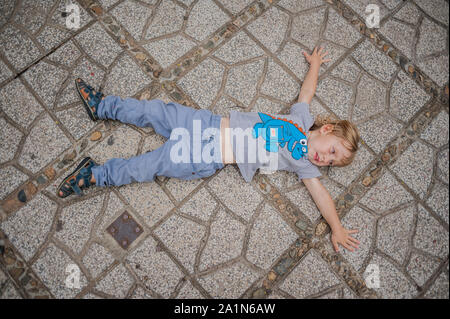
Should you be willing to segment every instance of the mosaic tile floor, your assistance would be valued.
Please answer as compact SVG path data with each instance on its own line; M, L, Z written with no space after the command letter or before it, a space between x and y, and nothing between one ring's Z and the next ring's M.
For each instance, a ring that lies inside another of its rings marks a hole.
M449 298L449 124L448 91L449 57L449 5L447 0L159 0L80 0L73 3L79 10L79 28L69 29L67 22L75 12L66 12L66 1L3 0L0 7L0 298ZM236 166L229 165L209 178L188 181L160 177L155 182L108 188L90 188L83 197L56 198L56 187L81 158L89 155L101 164L111 157L130 157L153 150L165 141L152 130L110 121L90 122L74 89L74 78L81 77L107 94L177 102L226 116L232 110L287 113L295 100L308 67L301 52L319 45L326 47L332 60L321 68L318 88L310 109L313 115L327 113L356 122L364 141L354 163L345 168L322 169L324 185L329 189L345 227L358 229L359 250L333 252L328 227L306 189L293 173L257 174L251 183L245 183ZM380 15L379 28L366 28L367 4L377 4ZM125 242L112 234L126 231L136 233Z

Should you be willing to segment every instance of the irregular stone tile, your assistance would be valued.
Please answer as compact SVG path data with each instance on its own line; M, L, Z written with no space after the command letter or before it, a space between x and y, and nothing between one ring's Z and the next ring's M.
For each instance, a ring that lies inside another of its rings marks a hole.
M317 88L316 95L325 102L325 103L339 118L344 119L348 118L349 108L353 94L353 89L348 85L334 79L326 78L319 82Z
M421 13L413 3L414 2L407 2L394 16L394 17L405 22L411 23L415 25L417 25L418 24Z
M88 151L86 156L90 156L96 163L101 164L105 163L108 160L114 158L129 158L136 155L139 142L140 138L140 134L134 130L127 126L122 125L111 135L107 138L106 138L92 149Z
M141 287L138 287L133 293L130 297L130 299L156 299L146 291Z
M427 280L431 277L436 270L439 265L437 261L427 257L413 253L407 267L407 271L416 282L419 286L423 286Z
M246 183L242 177L233 166L228 165L223 169L209 182L209 186L219 199L232 211L243 218L248 221L252 215L255 208L263 199L260 194L253 189L249 183ZM246 202L245 206L241 205Z
M416 32L414 28L409 25L399 22L395 20L387 20L379 30L382 35L383 35L397 48L406 56L410 59L414 58L413 51L414 53L414 46L416 42L415 35Z
M69 41L63 45L50 55L48 57L49 60L59 63L68 67L72 67L75 61L82 55L78 48L74 45L72 41Z
M304 79L306 74L309 69L309 65L303 55L304 50L300 47L294 43L288 42L284 47L279 56L279 58L296 76L300 79Z
M231 19L216 5L211 1L198 1L194 6L190 13L186 27L185 33L200 41L202 41L206 38L212 33L217 30L227 22Z
M431 148L420 142L416 141L411 145L405 151L392 166L392 170L416 193L422 198L423 198L430 184L433 170L433 153Z
M2 163L13 159L15 153L17 149L19 143L22 137L22 134L16 128L12 126L3 119L5 118L0 118L0 127L2 127L2 130L0 130L0 162Z
M230 266L209 274L198 279L199 283L203 286L214 299L235 299L240 297L258 277L258 274L252 269L240 262L238 262Z
M105 67L109 67L113 61L122 50L120 46L118 45L102 27L100 23L95 23L90 27L75 37L75 38L86 52L91 57L98 63Z
M126 263L130 265L138 277L147 288L151 289L166 298L168 298L184 275L165 252L160 248L152 237L148 237L139 247L127 256Z
M0 295L0 299L23 299L22 297L16 289L14 285L10 280L7 284L6 282L5 285L1 287L3 287L3 291Z
M353 63L349 57L347 57L337 66L331 71L331 75L335 76L347 81L354 83L357 79L360 72L360 69Z
M98 0L101 5L104 9L108 10L120 0Z
M325 38L332 41L337 44L341 45L347 48L351 48L361 37L360 33L346 20L337 12L333 8L328 11L328 19L327 26L324 33Z
M256 57L264 55L264 51L243 31L237 33L231 40L226 43L215 52L214 55L229 64L232 64L240 62Z
M146 38L149 39L165 35L171 33L176 32L180 30L183 24L183 18L185 14L185 10L173 2L167 0L163 0L157 9L156 13L152 19L152 21L146 32Z
M396 136L402 127L402 125L395 121L390 117L385 115L381 115L357 126L361 137L363 141L377 153L381 152L392 139L395 135Z
M98 290L104 292L117 298L124 298L127 294L134 282L133 278L126 268L121 264L119 264L106 276L101 280L98 283L94 288Z
M269 59L268 70L263 84L261 87L261 93L263 93L274 97L278 99L289 103L297 96L300 89L300 85L287 73L275 62L271 59Z
M49 51L56 48L57 47L62 43L67 41L71 35L71 33L67 31L64 31L58 28L55 28L50 26L46 26L39 34L36 38L36 39L39 43L45 50L45 51Z
M448 186L441 183L437 182L433 188L433 190L430 196L426 201L428 205L432 208L434 212L440 216L448 225L449 221L449 190Z
M32 267L35 272L40 278L45 285L57 299L73 299L87 284L87 279L79 267L79 271L74 270L79 266L63 251L54 245L50 243L45 251L41 253L40 258L34 263ZM76 279L77 273L79 276L79 289L74 285L77 283ZM74 267L72 272L70 267Z
M220 115L225 117L229 117L230 113L232 110L239 111L243 111L243 109L237 106L234 102L223 96L222 96L214 106L211 110L214 114Z
M321 6L324 4L321 0L282 0L280 1L279 1L278 5L288 10L293 13L297 13L306 10L316 7Z
M387 299L408 299L414 297L418 293L415 285L405 278L405 276L395 267L388 261L379 255L375 253L368 266L375 265L379 268L379 288L373 288L382 298Z
M428 14L437 20L447 25L448 25L449 21L449 6L448 2L447 2L443 0L435 0L431 1L423 0L415 0L415 3L420 7Z
M89 239L92 227L96 217L99 213L101 209L103 201L103 196L97 196L90 199L78 202L64 208L61 213L59 220L62 224L62 230L55 233L54 237L65 244L68 247L73 250L74 254L79 254Z
M205 228L204 227L189 220L175 215L173 215L155 230L155 233L183 265L191 274L194 270L195 259L205 232Z
M425 295L426 298L437 299L449 299L449 283L448 271L447 269L447 275L445 270L444 270L435 281L431 287L429 289Z
M397 261L400 264L402 264L409 250L409 238L413 228L414 208L411 206L381 218L378 223L377 243L377 247Z
M80 98L76 90L75 86L74 81L68 80L66 86L59 95L56 99L56 107L61 107L76 103L77 102L81 102Z
M326 115L330 116L331 114L330 112L323 107L321 103L319 103L316 97L313 97L313 98L310 105L309 104L309 109L310 113L314 120L318 115Z
M117 196L114 192L110 192L110 195L107 206L103 215L101 218L101 221L96 231L96 235L100 238L107 234L106 232L106 228L109 227L118 216L120 214L121 214L125 206L124 204ZM108 236L110 236L108 232Z
M140 40L146 21L150 17L152 13L151 9L136 2L127 0L123 2L110 11L110 12L117 20L131 35L135 40Z
M246 227L238 221L229 216L223 209L220 209L218 213L215 217L210 227L210 234L206 245L203 250L200 260L199 270L202 271L206 269L225 262L234 258L236 258L240 255L243 248Z
M357 88L357 92L355 104L353 110L353 121L360 121L364 119L377 114L383 112L386 107L385 105L386 95L387 93L385 88L380 83L376 81L364 74L361 78Z
M414 114L416 114L429 99L429 97L423 89L414 81L403 72L399 72L397 77L393 83L390 93L390 113L400 120L405 122L409 121Z
M178 294L176 298L179 299L204 299L204 298L198 290L188 281L187 281L181 289Z
M221 86L224 69L222 65L209 58L188 73L178 82L181 89L185 91L188 95L194 99L201 108L209 108Z
M327 293L326 294L319 297L316 299L340 299L340 291L338 288L337 290Z
M438 148L443 146L448 143L449 139L449 114L442 110L433 120L429 126L423 131L420 137L424 140L430 143L434 146Z
M260 42L272 52L275 53L279 48L285 36L287 29L289 21L289 15L288 15L275 7L272 7L268 10L253 22L247 26L248 31L254 35Z
M32 34L37 32L41 28L45 22L46 18L46 12L39 7L39 2L46 4L52 4L44 1L22 1L20 8L16 12L13 19L15 22L21 24L26 30Z
M15 5L15 1L2 1L0 4L0 26L7 22L14 9Z
M33 66L26 71L23 75L24 77L34 90L41 98L48 107L52 108L55 101L56 95L62 84L64 79L68 76L68 72L57 67L42 60L41 62Z
M61 123L65 126L75 139L79 140L82 137L90 130L95 126L95 122L90 119L87 113L81 103L75 107L64 111L56 112L56 116L60 119Z
M193 195L184 205L180 207L180 211L184 213L198 218L204 221L208 221L211 214L214 210L217 204L217 203L205 188L201 188L198 192Z
M259 60L251 63L246 64L234 67L229 71L227 81L225 88L225 92L239 101L243 103L241 106L245 107L249 105L256 93L256 87L262 74L264 66L264 60Z
M443 181L447 183L448 185L449 181L449 168L448 164L449 158L449 151L448 147L437 154L437 169L438 167L437 176Z
M13 73L5 63L1 60L0 61L0 83L7 79L13 75Z
M380 80L385 82L389 82L395 72L397 67L391 59L376 48L367 40L366 40L358 46L352 54L352 55L361 66L369 73L376 78Z
M83 258L83 263L89 271L92 277L95 278L109 266L115 261L114 257L102 246L96 243L93 243L86 254Z
M234 15L235 15L245 8L246 7L253 1L251 0L222 0L221 2L223 6L227 9Z
M445 258L448 254L449 246L449 236L448 231L434 218L419 204L418 215L418 220L415 235L413 239L413 246L433 255L441 258Z
M293 20L291 34L291 38L296 41L299 42L307 47L312 50L315 46L320 36L320 31L323 23L326 10L325 8L320 8L312 12L308 12L295 17Z
M384 4L387 8L392 9L393 9L399 6L399 4L403 2L402 0L380 0L380 3Z
M142 154L155 150L164 144L164 143L167 139L165 137L155 134L145 138L142 150Z
M359 175L367 166L373 159L373 155L364 147L361 145L355 156L354 160L350 165L343 167L331 167L328 173L328 177L340 183L345 186L349 186Z
M78 97L76 101L80 101L79 95L76 91L75 80L76 78L80 78L93 87L98 89L102 83L105 73L100 67L90 61L86 58L83 58L76 66L72 72L68 79L68 85Z
M60 129L56 125L54 121L47 115L44 115L34 126L31 130L24 144L19 160L19 164L35 173L41 169L51 161L59 154L70 146L70 142Z
M26 260L29 260L36 252L46 239L47 235L51 228L56 209L56 205L46 197L40 194L38 194L29 202L6 220L0 224L0 228L4 231L8 238Z
M149 182L147 183L135 183L121 187L120 191L131 205L144 219L147 225L151 227L169 212L174 207L171 201L159 186L153 182Z
M420 34L416 49L416 53L419 58L425 56L429 55L433 53L441 52L446 50L447 30L443 28L429 19L425 18L422 22L420 27L419 34Z
M0 50L12 65L18 70L22 69L34 61L38 59L41 54L36 46L27 35L10 25L7 25L4 29L0 34L0 43L2 43Z
M181 35L177 35L173 37L166 38L143 45L143 46L156 60L164 69L168 67L190 50L197 44L187 39Z
M418 66L434 81L440 86L443 86L448 80L448 75L446 72L442 72L442 70L449 70L449 58L448 54L442 54L437 57L432 56L428 58L422 60L418 62Z
M315 251L311 250L302 259L300 262L284 280L279 287L296 298L303 298L315 294L339 283L340 281L333 272L329 269L327 265Z
M260 215L256 220L251 230L248 244L247 259L255 265L264 269L269 269L275 260L296 240L297 236L275 210L267 204L265 204Z
M357 230L359 231L351 236L360 242L357 249L352 252L339 245L339 251L342 255L356 270L360 270L364 262L369 255L372 244L375 240L376 220L374 216L366 211L355 205L342 219L342 225L349 230ZM331 247L330 233L327 237Z
M374 4L378 6L379 7L380 21L389 13L388 9L379 2L380 1L374 0L344 0L343 2L354 10L358 15L364 19L368 16L369 13L366 13L366 9L369 4Z
M0 200L1 200L14 190L17 187L27 180L28 176L18 170L13 166L7 166L0 169Z
M123 97L123 98L132 96L149 84L151 82L151 78L140 69L128 55L124 54L118 61L107 76L107 80L103 92L107 95L114 95Z
M175 198L178 202L182 200L198 186L202 181L202 179L187 180L183 180L175 178L170 178L166 184L166 187Z
M272 114L279 114L284 105L276 102L274 102L263 97L259 97L256 102L251 111L254 112L260 112Z
M413 200L413 198L395 179L390 172L386 171L382 177L372 186L366 194L359 202L363 204L377 213L380 214L389 209L393 208L409 201Z

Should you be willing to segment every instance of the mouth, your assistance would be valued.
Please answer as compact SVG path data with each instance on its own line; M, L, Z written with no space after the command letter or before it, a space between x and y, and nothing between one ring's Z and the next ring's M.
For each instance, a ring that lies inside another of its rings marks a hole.
M319 157L317 151L314 156L314 160L318 162L319 162Z

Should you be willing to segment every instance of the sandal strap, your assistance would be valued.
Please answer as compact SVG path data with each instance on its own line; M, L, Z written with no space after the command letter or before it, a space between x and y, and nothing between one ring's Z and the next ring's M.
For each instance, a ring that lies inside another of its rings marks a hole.
M79 179L78 178L70 180L70 185L72 189L76 194L81 196L83 193L81 189L78 185Z
M78 179L83 179L84 183L83 185L86 187L92 186L91 185L90 181L92 174L92 172L90 168L91 167L87 168L86 167L81 169L79 174L80 178Z

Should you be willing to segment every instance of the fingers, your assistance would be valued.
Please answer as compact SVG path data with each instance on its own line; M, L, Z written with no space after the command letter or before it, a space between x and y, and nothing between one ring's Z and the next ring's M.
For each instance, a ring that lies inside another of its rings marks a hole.
M352 246L346 243L342 243L343 246L348 250L352 252L355 250L351 247Z
M358 240L350 236L349 235L348 240L349 240L359 245L360 243Z
M357 232L359 231L357 230L348 230L348 234L358 233Z
M339 250L339 248L337 242L333 240L332 243L335 250L337 253Z

